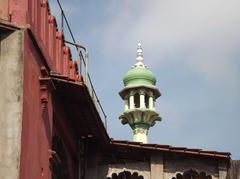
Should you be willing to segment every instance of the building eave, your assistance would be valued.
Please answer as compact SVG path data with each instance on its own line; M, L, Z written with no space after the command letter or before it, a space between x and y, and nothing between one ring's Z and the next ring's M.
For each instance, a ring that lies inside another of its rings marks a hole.
M158 152L175 153L182 154L193 155L201 157L209 157L225 159L230 159L230 157L231 153L227 152L210 151L210 150L197 149L182 147L176 147L168 145L154 144L145 144L137 142L124 141L118 140L111 140L110 145L111 143L112 147L121 147L126 148L148 150L154 152Z
M119 96L120 95L122 99L124 99L129 90L143 88L151 89L153 92L156 99L161 96L161 94L159 90L156 86L142 85L130 85L132 86L128 86L123 89L119 92Z
M104 125L92 99L89 93L87 86L82 82L77 82L72 80L65 76L61 75L51 75L46 78L42 78L39 80L47 80L51 81L54 85L55 89L53 93L58 96L59 101L62 105L67 114L69 114L68 118L69 122L71 121L75 127L77 133L79 138L92 136L91 137L100 139L102 141L108 143L110 139Z

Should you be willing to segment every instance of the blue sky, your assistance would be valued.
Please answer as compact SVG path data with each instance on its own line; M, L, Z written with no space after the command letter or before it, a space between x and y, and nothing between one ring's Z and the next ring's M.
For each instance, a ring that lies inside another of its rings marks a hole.
M123 87L122 79L125 74L135 62L137 42L142 42L144 62L154 73L157 79L157 85L163 95L158 99L156 107L163 120L149 130L149 142L179 146L231 152L233 159L240 159L240 94L240 49L240 0L180 0L154 0L150 1L138 0L94 0L60 0L75 36L79 43L88 47L90 55L90 72L94 85L108 117L108 131L110 136L116 139L127 140L132 140L132 133L129 126L123 126L118 118L123 110L123 102L118 94ZM53 15L59 16L59 10L55 0L49 0Z

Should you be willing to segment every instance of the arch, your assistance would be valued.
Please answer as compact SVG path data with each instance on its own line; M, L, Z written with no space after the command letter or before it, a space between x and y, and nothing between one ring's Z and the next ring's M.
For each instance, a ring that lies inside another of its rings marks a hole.
M212 176L211 175L207 175L206 172L200 172L200 173L195 170L191 169L187 171L186 171L182 174L178 173L177 172L176 177L172 177L171 179L212 179Z
M110 176L112 177L108 177L105 179L143 179L145 178L141 175L140 175L136 172L131 173L130 171L125 171L118 173L119 174L114 173Z
M135 108L139 108L140 106L140 97L139 93L135 93L134 96L134 100Z

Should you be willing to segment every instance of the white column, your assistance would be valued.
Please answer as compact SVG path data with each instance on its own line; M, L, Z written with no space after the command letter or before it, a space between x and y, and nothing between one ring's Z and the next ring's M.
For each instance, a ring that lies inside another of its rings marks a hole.
M128 107L129 103L128 105L128 99L125 99L124 102L125 102L125 106L124 107L125 111L129 109L129 105Z
M140 93L140 108L145 108L145 97L143 93Z
M154 108L154 104L153 97L151 95L149 98L149 109L156 110Z
M133 140L134 142L138 142L147 143L148 141L147 142L148 129L142 128L143 127L138 127L134 129L133 132Z
M132 94L129 99L129 101L130 105L129 103L130 109L134 109L135 108L134 101L134 96Z
M133 135L133 140L134 142L138 142L147 143L147 135L142 133L138 133Z

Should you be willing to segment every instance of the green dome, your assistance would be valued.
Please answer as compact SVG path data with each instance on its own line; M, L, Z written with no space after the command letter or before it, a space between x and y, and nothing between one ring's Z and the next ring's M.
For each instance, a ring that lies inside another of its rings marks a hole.
M156 80L155 76L148 68L144 67L135 66L135 67L129 70L125 75L123 81L125 86L129 86L146 85L155 86L156 82Z

